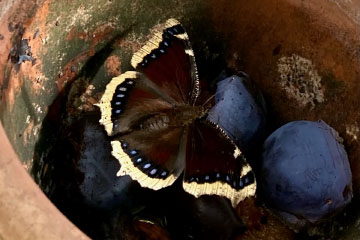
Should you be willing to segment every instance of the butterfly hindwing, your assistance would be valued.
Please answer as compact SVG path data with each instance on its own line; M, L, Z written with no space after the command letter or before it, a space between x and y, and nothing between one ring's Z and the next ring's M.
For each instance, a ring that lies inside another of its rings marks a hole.
M113 149L112 153L119 161L121 167L117 175L119 176L128 175L134 180L138 181L141 186L150 188L156 190L171 185L183 171L185 160L179 153L181 152L181 146L183 129L179 128L169 128L165 129L149 131L135 131L129 134L118 137L111 142Z
M211 195L215 194L230 199L234 207L242 200L247 197L255 194L256 188L256 184L255 177L251 168L240 151L217 125L205 120L196 120L190 128L188 136L186 160L185 175L184 173L183 188L189 193L197 197L204 195Z

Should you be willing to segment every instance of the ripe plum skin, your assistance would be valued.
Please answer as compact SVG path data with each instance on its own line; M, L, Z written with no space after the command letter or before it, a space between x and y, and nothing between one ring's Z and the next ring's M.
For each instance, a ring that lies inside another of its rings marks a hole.
M232 140L239 146L242 151L247 151L252 149L261 140L264 135L265 129L265 118L264 107L258 105L253 96L245 85L245 81L249 81L249 77L243 72L240 77L235 75L224 79L218 82L215 97L215 105L209 112L207 119L219 125Z
M269 205L276 210L286 221L296 224L299 219L304 219L309 222L314 223L328 216L333 214L350 202L352 195L352 176L347 155L343 146L338 140L335 130L322 121L315 122L307 121L294 121L284 125L271 134L266 140L263 147L261 173L263 194Z

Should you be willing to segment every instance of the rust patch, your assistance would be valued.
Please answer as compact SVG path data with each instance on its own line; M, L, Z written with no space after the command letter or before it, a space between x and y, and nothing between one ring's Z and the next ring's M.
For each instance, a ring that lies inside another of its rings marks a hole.
M93 32L91 36L91 42L92 46L96 45L98 43L103 40L111 34L114 30L114 28L111 23L106 23L108 24L99 25Z
M106 61L105 60L105 65L107 72L109 76L114 77L119 76L121 73L120 69L121 65L121 61L120 61L119 57L113 55L113 56L108 57Z
M8 60L9 53L11 48L11 41L12 35L15 33L10 31L9 27L14 20L12 16L17 15L18 9L21 3L19 0L18 3L13 5L10 9L8 9L1 19L0 29L0 33L2 36L2 40L0 46L0 85L2 86L4 83L4 71L6 67L7 69L6 63ZM20 15L19 17L19 21L21 19Z
M66 41L70 41L76 38L86 41L91 41L91 47L95 46L97 44L108 36L114 31L114 27L109 23L105 24L103 24L96 27L96 29L92 32L86 32L88 31L81 32L77 32L77 27L72 27L69 33L66 37Z
M16 42L26 38L31 49L32 53L32 57L37 58L41 50L41 37L34 38L35 27L41 33L45 33L46 18L48 13L48 6L50 1L46 1L42 4L43 0L37 3L42 6L37 11L34 17L30 18L26 18L26 12L33 7L36 2L27 2L23 3L19 6L13 6L13 10L9 10L2 20L2 24L0 26L0 32L4 35L4 40L0 46L0 86L6 89L3 100L9 105L10 109L13 107L16 93L19 91L25 79L29 79L32 87L37 94L42 87L42 83L45 79L45 77L42 73L42 65L40 60L38 59L34 62L27 61L22 63L14 65L10 64L8 56L12 48L11 43L12 38L17 38ZM4 70L6 69L10 70L8 83L4 83ZM17 28L13 29L7 27L15 25L12 23L16 23ZM19 71L15 71L16 67ZM26 29L23 31L20 29Z
M36 59L34 65L28 64L21 66L22 73L26 75L34 91L37 95L42 88L43 90L43 83L47 80L42 70L42 64L40 56L46 52L45 40L43 40L48 38L47 33L48 26L47 25L47 17L49 13L49 9L50 1L45 1L43 5L38 9L34 17L31 19L30 24L26 29L23 36L29 40L29 44L31 48L33 57ZM35 34L38 35L34 38Z
M63 67L62 71L59 72L57 78L56 84L59 92L62 92L66 84L70 83L75 79L77 75L77 71L78 71L76 67L74 68L78 63L83 61L87 59L90 55L90 50L79 54L79 55L74 58Z
M91 41L89 49L85 51L78 54L78 55L65 65L61 72L58 73L57 83L57 87L60 93L66 84L70 83L74 80L77 75L77 71L74 71L74 67L80 62L85 61L90 57L95 55L96 51L95 50L96 45L101 41L105 39L110 36L114 29L110 24L104 24L97 27L92 33L83 32L77 33L75 27L72 28L66 38L66 40L70 41L76 38L81 39L85 41Z

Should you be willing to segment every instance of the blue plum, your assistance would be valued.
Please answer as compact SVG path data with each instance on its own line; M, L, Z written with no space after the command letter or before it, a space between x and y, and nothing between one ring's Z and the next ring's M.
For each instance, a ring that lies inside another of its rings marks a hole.
M243 150L249 150L259 141L264 134L265 119L264 106L259 106L244 83L250 79L245 73L241 73L241 76L232 76L218 82L215 97L215 104L208 114L208 119L213 122L219 125L236 144Z
M82 146L77 167L84 177L82 182L79 187L86 203L94 207L103 208L112 208L122 206L131 206L131 202L134 202L131 190L134 183L128 176L118 177L117 178L116 173L119 169L119 165L116 159L111 156L111 146L109 141L107 140L102 128L97 123L93 123L90 121L85 121Z
M307 121L295 121L284 125L271 134L266 140L263 147L261 174L262 179L261 183L263 190L264 196L270 206L285 220L290 224L301 227L309 223L315 223L335 213L349 203L352 197L352 176L347 155L342 144L339 142L339 138L335 130L322 121L315 122Z

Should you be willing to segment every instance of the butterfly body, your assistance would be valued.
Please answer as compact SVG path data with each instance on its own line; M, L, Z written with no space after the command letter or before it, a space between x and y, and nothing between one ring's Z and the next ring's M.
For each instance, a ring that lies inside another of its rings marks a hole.
M173 108L166 112L158 113L148 117L140 125L141 130L158 130L166 128L179 127L185 127L193 123L196 119L201 118L205 116L207 112L203 107L195 106L184 105L182 106L178 106Z
M101 111L100 123L104 126L106 131L112 138L112 154L119 160L121 168L117 176L128 175L142 186L156 190L169 186L184 172L183 186L186 191L197 197L201 195L215 194L229 198L234 206L244 198L255 194L256 184L254 175L250 167L236 146L219 126L206 119L209 109L207 102L200 104L200 83L198 78L194 55L185 30L176 19L169 19L166 23L159 26L159 30L153 36L133 57L131 62L137 72L129 71L115 78L107 85L105 93L98 105Z

